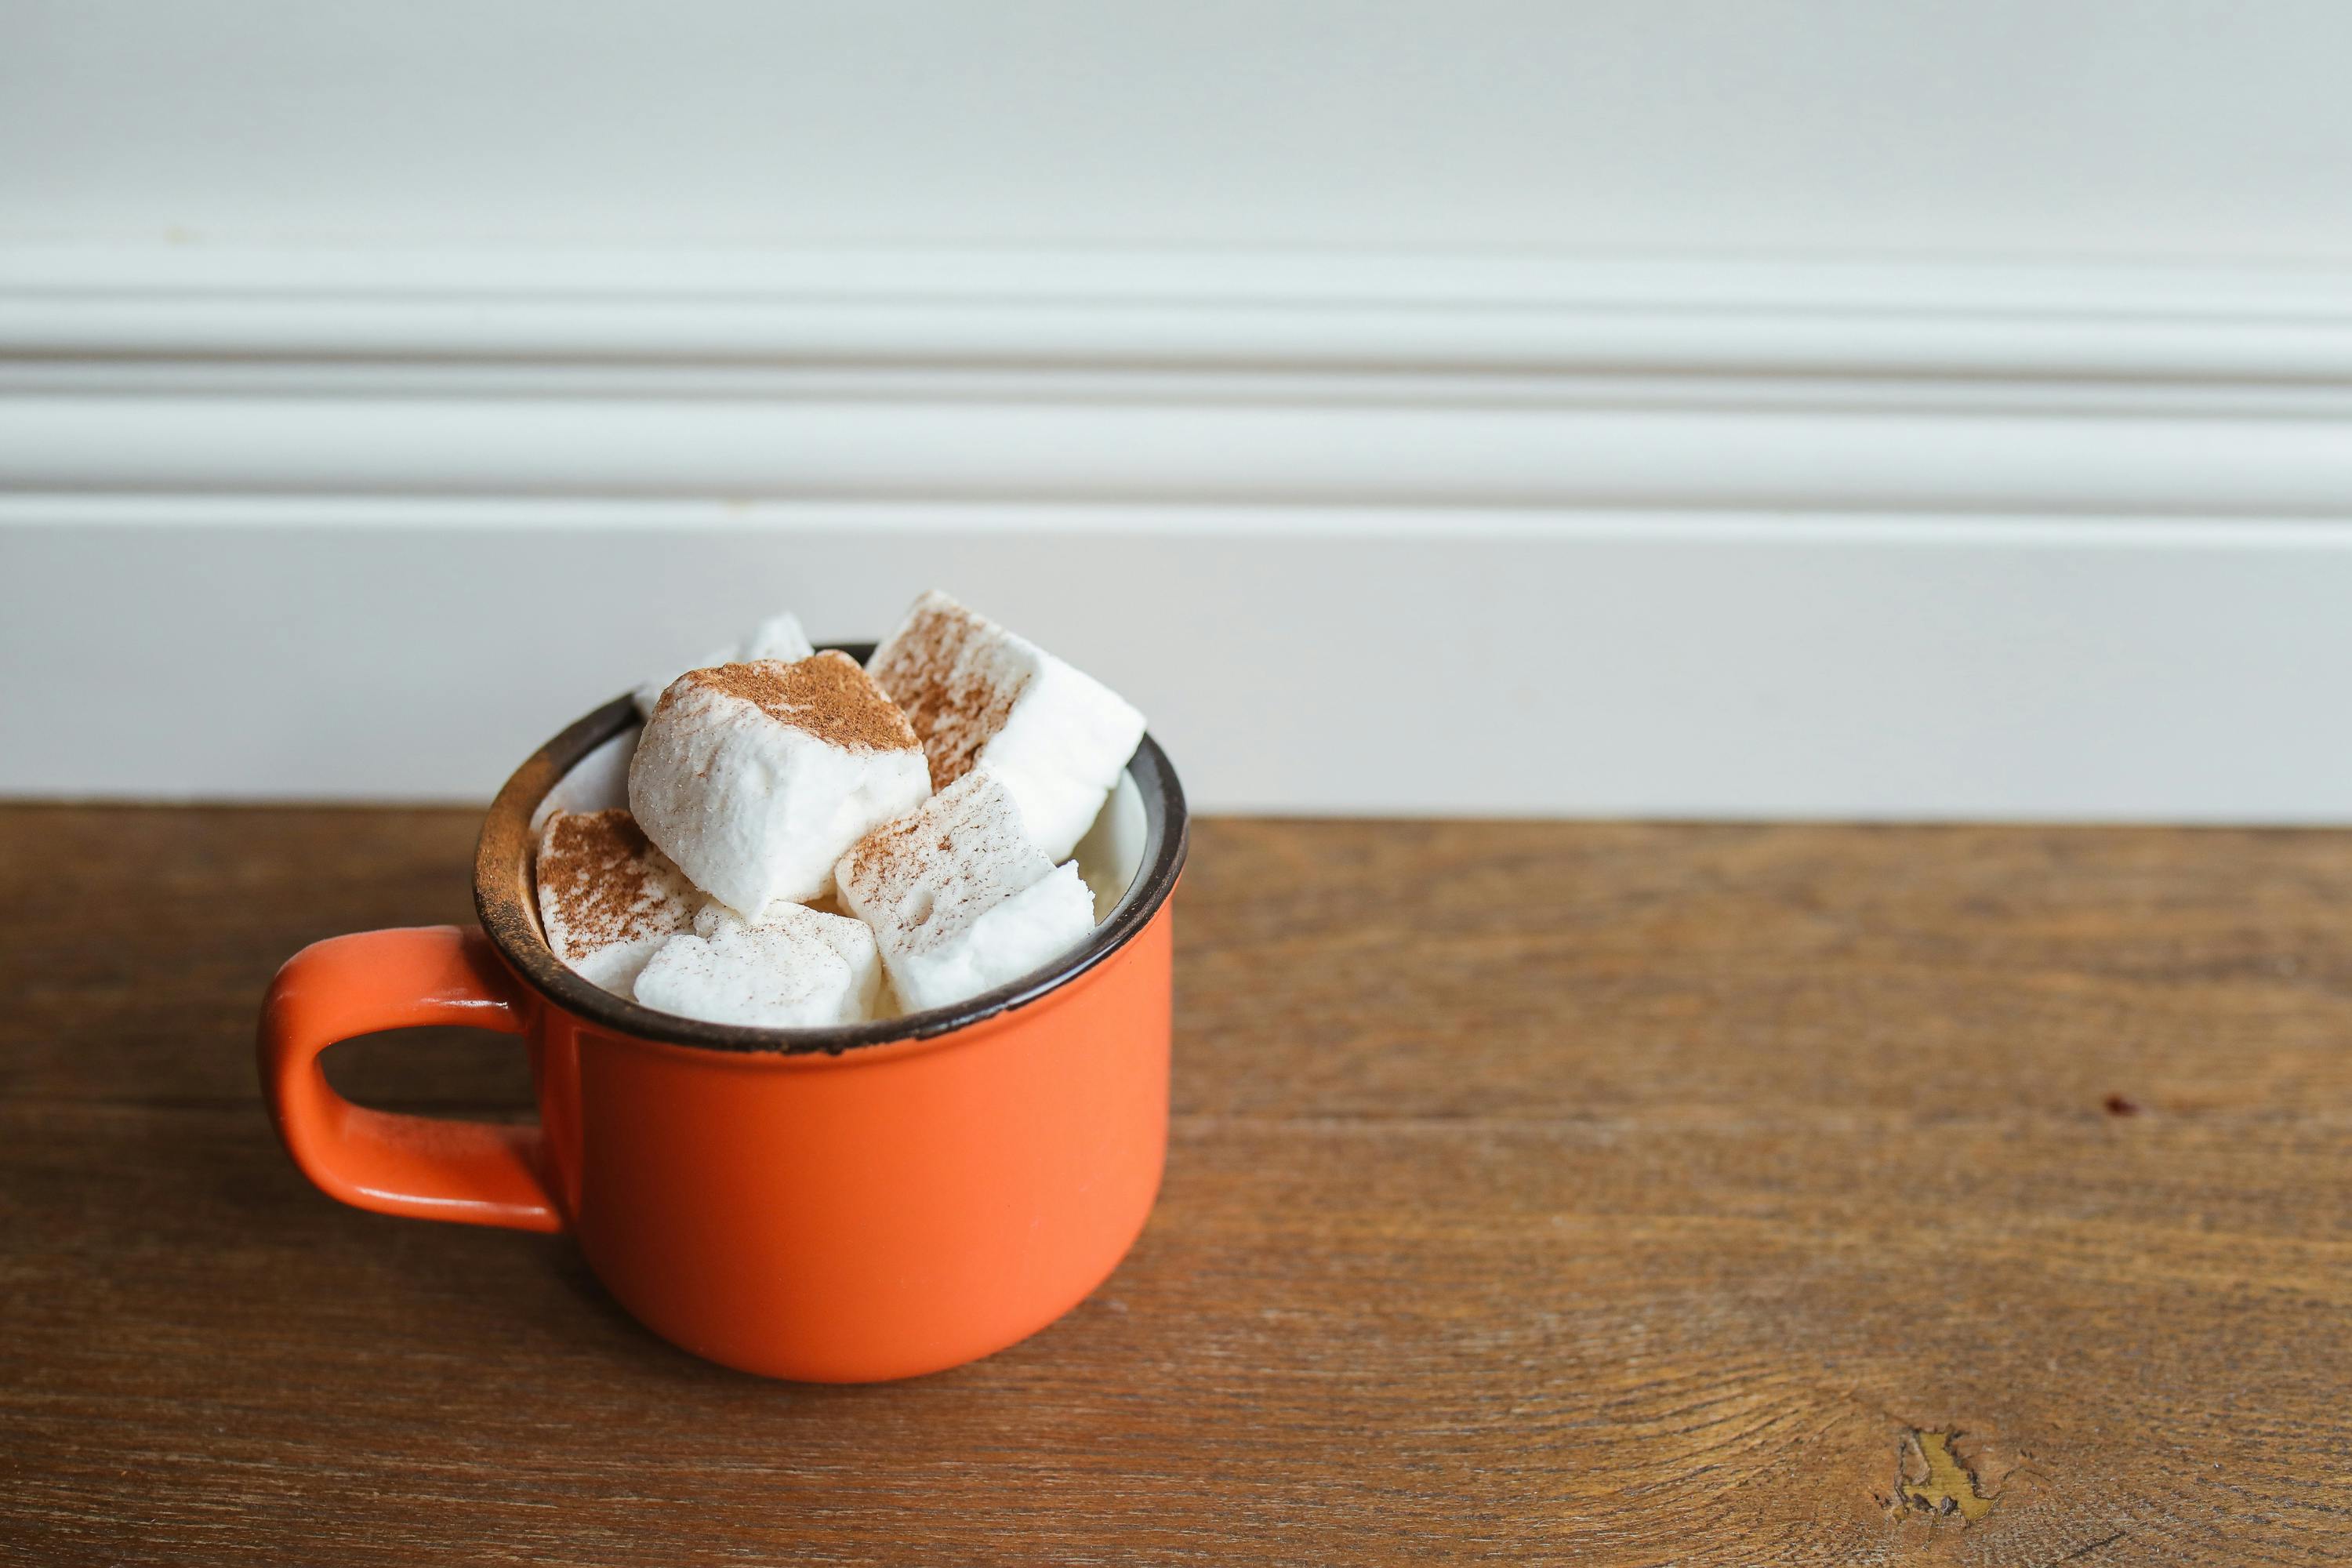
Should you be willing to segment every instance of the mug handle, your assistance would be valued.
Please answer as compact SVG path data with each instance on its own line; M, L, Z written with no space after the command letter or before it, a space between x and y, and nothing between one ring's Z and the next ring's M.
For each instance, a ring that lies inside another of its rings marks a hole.
M345 1204L383 1213L551 1233L564 1227L546 1172L541 1128L434 1119L380 1111L352 1104L330 1087L317 1058L334 1043L373 1032L431 1025L457 1025L522 1035L528 1022L513 984L481 932L437 926L376 931L327 939L304 949L281 966L268 991L258 1029L258 1068L271 1120L295 1163L315 1185Z

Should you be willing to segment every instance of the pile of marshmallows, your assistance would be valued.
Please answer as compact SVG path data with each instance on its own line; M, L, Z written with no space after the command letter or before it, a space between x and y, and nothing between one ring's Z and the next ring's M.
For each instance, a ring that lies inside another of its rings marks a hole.
M1080 942L1095 926L1094 897L1069 859L1143 736L1144 717L1107 687L937 592L926 594L864 668L840 652L815 653L791 616L765 622L744 647L635 695L646 721L628 773L629 811L555 812L545 823L537 855L539 904L548 942L562 962L598 985L651 1007L709 1022L773 1027L841 1026L950 1005L1036 970Z

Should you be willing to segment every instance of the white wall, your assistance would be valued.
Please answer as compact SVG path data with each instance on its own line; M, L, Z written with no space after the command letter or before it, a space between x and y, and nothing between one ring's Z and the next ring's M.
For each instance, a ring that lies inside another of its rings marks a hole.
M299 0L14 0L0 21L0 233L129 240L726 244L913 242L1643 249L2086 257L2352 258L2352 118L2344 108L2352 12L2330 0L1460 0L1420 5L1265 0L1132 4L887 0L855 5L700 0L620 5L539 0L324 5Z
M2273 3L1063 5L27 5L0 9L0 793L474 797L572 713L781 603L835 637L870 635L921 584L957 588L1129 689L1212 808L2352 821L2352 728L2331 725L2352 668L2352 10ZM1400 706L1426 739L1389 742Z

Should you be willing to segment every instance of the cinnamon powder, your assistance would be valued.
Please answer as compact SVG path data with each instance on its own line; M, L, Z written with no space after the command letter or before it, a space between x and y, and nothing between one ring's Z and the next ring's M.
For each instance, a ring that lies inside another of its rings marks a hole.
M908 721L857 664L842 653L829 650L795 662L762 660L694 670L682 679L708 689L753 704L773 719L803 730L826 743L846 750L888 751L917 749L922 742Z
M655 860L659 855L626 809L612 808L591 813L560 813L551 819L537 866L540 890L563 928L565 946L575 955L666 931L672 922L658 920L662 899L652 882Z
M980 639L988 623L960 605L936 605L924 608L894 637L877 661L872 675L910 722L925 751L934 790L943 789L970 772L983 746L1002 729L1028 681L1027 672L1005 667Z

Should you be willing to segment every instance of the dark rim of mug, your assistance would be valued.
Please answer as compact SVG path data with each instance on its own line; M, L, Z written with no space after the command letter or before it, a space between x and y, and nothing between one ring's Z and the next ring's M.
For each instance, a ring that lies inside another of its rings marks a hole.
M861 1026L816 1029L780 1029L709 1023L648 1008L594 985L556 959L542 935L536 910L531 818L544 796L590 752L637 722L633 702L625 695L568 726L525 762L505 784L488 811L478 846L473 893L479 922L515 972L560 1009L622 1035L675 1045L736 1053L838 1056L858 1048L941 1037L1041 1000L1111 956L1143 930L1171 893L1188 852L1188 816L1181 786L1165 754L1147 733L1127 767L1144 805L1145 834L1137 872L1110 916L1097 926L1083 946L1051 965L955 1005ZM862 662L873 645L837 645Z

